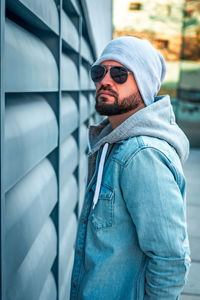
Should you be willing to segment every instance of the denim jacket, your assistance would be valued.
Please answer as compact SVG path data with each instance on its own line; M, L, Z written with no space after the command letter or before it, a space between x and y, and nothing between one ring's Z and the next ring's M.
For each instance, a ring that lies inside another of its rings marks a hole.
M90 128L90 140L91 148L89 157L88 184L79 224L75 250L75 257L71 283L71 300L79 299L86 300L177 300L186 281L190 264L189 249L186 221L185 182L181 163L187 158L189 149L188 141L184 134L176 124L169 97L157 97L155 103L137 112L112 131L107 118L99 125ZM109 144L102 175L97 203L93 205L94 195L96 188L100 162L102 155L102 149L105 143Z

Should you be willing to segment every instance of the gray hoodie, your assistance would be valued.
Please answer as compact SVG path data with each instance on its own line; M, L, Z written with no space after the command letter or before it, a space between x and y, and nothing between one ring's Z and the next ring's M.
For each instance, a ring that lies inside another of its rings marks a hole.
M112 130L108 117L96 126L91 126L89 132L89 170L88 179L89 181L94 170L96 157L96 153L102 145L106 143L113 144L119 141L127 139L130 137L141 136L145 136L154 137L165 140L169 144L175 149L182 163L183 163L187 160L189 153L189 142L187 138L183 132L175 122L175 118L169 96L167 95L155 97L155 102L152 104L138 111L132 115L116 128Z

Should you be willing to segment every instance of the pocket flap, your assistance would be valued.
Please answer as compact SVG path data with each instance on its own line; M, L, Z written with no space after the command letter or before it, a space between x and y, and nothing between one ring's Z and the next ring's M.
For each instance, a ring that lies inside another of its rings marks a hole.
M112 189L104 184L101 184L101 186L99 196L98 198L102 200L111 200L113 196L114 193ZM92 187L93 192L95 192L96 184L96 182Z

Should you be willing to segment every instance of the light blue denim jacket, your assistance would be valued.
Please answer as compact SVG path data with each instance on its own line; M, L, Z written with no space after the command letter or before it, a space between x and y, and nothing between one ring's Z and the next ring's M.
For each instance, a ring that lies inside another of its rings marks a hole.
M90 138L91 150L89 156L88 184L85 199L79 224L75 250L75 257L71 285L71 300L79 299L84 300L171 300L178 299L186 280L190 264L186 219L185 184L181 163L187 159L190 144L184 134L176 124L169 97L157 97L155 103L144 108L134 114L113 131L107 118L101 124L90 128ZM102 148L105 143L110 143L106 157L98 200L94 210L92 206Z

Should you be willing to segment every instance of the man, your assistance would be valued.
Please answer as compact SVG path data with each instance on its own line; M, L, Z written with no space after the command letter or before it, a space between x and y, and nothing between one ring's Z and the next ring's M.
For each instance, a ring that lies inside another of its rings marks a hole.
M176 123L168 95L164 96L156 96L164 78L166 69L164 60L161 54L147 41L131 37L121 37L111 41L104 50L101 56L93 65L91 71L91 76L96 86L96 109L100 114L109 116L98 125L90 128L90 144L88 182L85 200L80 220L76 244L74 266L72 275L71 300L77 299L92 300L151 300L178 299L185 283L190 263L185 211L185 181L181 164L186 160L189 150L189 144L187 139Z

